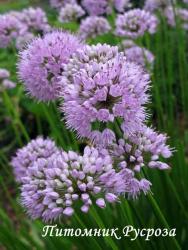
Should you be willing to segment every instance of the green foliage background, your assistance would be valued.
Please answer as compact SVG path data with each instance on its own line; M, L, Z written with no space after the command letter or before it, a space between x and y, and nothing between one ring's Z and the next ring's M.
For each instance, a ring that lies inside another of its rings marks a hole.
M41 221L31 221L27 216L19 204L19 189L14 180L9 162L16 149L24 145L31 139L40 134L54 138L59 145L66 149L82 150L82 145L77 142L74 134L66 130L55 104L44 104L35 102L25 95L21 85L17 86L15 90L5 91L0 94L0 249L16 250L35 249L95 249L144 249L163 250L188 249L188 162L187 158L188 148L188 34L180 27L178 21L176 28L169 28L163 17L159 13L160 25L157 33L152 37L147 35L137 42L153 52L156 57L154 71L152 75L151 103L148 108L152 114L150 119L157 129L169 135L169 143L176 150L170 162L172 169L166 172L146 169L145 173L153 184L152 189L153 195L142 196L136 201L122 199L122 204L110 205L104 210L93 208L87 215L77 212L71 220L59 222L59 227L66 228L117 228L121 229L127 225L132 225L136 228L177 228L177 237L152 237L149 242L140 237L135 241L130 241L130 237L117 240L113 237L100 238L62 237L58 238L52 237L41 238L43 225ZM42 5L47 12L50 22L57 27L61 27L75 31L79 24L73 23L63 26L56 21L56 14L48 5L48 1L34 1L21 0L17 1L0 1L0 13L15 9L19 9L31 5ZM13 80L18 82L16 75L16 64L17 56L14 49L0 49L0 67L10 69ZM111 33L91 41L89 43L100 43L118 44L117 40ZM111 22L113 17L109 17Z

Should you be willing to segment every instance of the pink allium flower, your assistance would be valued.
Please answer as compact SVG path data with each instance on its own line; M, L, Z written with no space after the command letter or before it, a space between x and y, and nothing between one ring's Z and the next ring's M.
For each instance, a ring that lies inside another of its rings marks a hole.
M131 7L131 5L130 0L113 0L115 9L119 12L125 12L125 9L127 9Z
M48 101L56 99L58 90L59 89L58 78L61 74L63 70L62 65L67 63L70 57L77 49L81 47L81 43L77 37L66 32L58 31L54 31L54 32L47 34L42 38L38 38L32 41L25 50L20 53L20 57L18 65L19 75L24 84L26 89L30 95L42 101Z
M151 128L144 126L143 127L142 131L137 133L134 135L125 135L124 138L119 140L117 144L115 143L110 146L110 153L112 156L114 161L121 167L128 168L134 171L139 172L141 171L141 168L146 167L153 168L157 168L162 170L170 168L167 164L161 161L161 158L168 158L172 156L172 152L170 148L166 143L167 139L166 135L157 133Z
M148 96L146 93L149 83L149 75L143 72L143 69L133 63L128 62L122 55L118 55L114 59L110 60L103 64L99 63L92 64L87 67L80 70L74 74L73 81L70 82L66 77L62 77L62 83L64 87L61 93L64 99L63 109L68 127L77 131L78 136L82 137L86 137L92 140L101 147L112 143L115 138L115 134L107 125L114 122L118 118L122 120L121 125L122 130L127 133L133 133L139 129L145 119L145 113L143 105L148 101Z
M18 16L18 17L21 22L27 26L27 32L30 32L38 34L39 33L45 33L50 31L50 26L48 23L47 17L45 12L40 8L39 7L35 8L30 7L26 9L25 10L24 8Z
M3 79L11 77L10 76L10 72L8 70L0 68L0 80Z
M25 26L22 25L15 17L10 14L6 14L4 15L0 15L0 48L5 48L11 45L16 38L20 34L22 34L22 30L25 30Z
M64 23L74 21L85 15L85 12L80 5L76 4L66 4L65 6L61 8L59 15L59 18L58 18L60 22Z
M120 194L125 194L133 198L137 197L142 190L146 194L150 188L150 182L144 179L138 180L134 177L134 172L128 169L118 169L116 172L113 167L111 158L105 150L102 155L96 148L86 146L83 156L82 156L70 150L67 154L65 151L57 152L47 159L43 158L38 159L29 166L26 175L22 178L21 197L21 201L28 213L33 219L40 218L46 222L56 220L62 216L71 216L74 212L74 204L78 201L82 203L80 208L82 212L87 213L92 204L92 198L96 199L96 205L101 208L105 208L106 202L113 203L117 201Z
M82 20L79 31L79 35L83 40L86 39L90 38L94 38L99 35L101 35L107 33L111 30L111 27L108 21L103 17L92 16L90 17L85 18L87 19Z
M155 33L158 24L158 20L157 17L150 13L140 9L134 9L122 14L118 15L116 21L116 28L115 33L119 36L126 37L134 39L144 35L146 33L144 32L149 32L151 34Z
M26 176L27 175L27 171L30 166L32 166L33 162L39 159L44 158L47 160L51 155L59 151L55 144L51 139L44 139L41 137L36 137L38 138L32 140L24 147L20 149L16 152L16 156L12 158L11 164L17 181L21 183L22 182L22 178Z
M109 1L107 0L102 0L98 1L94 0L82 0L82 6L86 9L89 14L89 15L94 16L102 15L105 14L109 14L111 11L111 6Z
M124 50L124 53L128 61L133 62L142 66L146 68L152 69L153 67L154 59L154 55L148 50L144 48L137 46L133 46Z
M8 79L4 79L2 82L2 87L5 89L11 89L16 87L16 83Z

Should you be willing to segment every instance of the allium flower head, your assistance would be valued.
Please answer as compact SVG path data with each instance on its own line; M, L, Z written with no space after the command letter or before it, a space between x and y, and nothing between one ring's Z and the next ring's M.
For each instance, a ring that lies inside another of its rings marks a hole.
M111 27L108 21L103 17L99 17L95 16L93 17L87 17L86 19L82 20L79 31L79 35L83 40L89 38L94 38L99 35L101 35L107 33L111 30Z
M132 47L125 49L124 53L128 61L136 63L146 68L151 69L152 69L154 61L154 55L148 50L144 48L137 46L132 46Z
M8 70L0 68L0 80L3 79L11 77L10 76L10 72Z
M22 182L22 178L26 176L28 168L33 164L33 162L41 158L45 158L47 160L50 156L58 151L58 149L55 144L51 139L43 139L42 137L38 137L35 139L30 141L27 146L24 147L18 150L15 157L13 157L11 163L16 179L18 182Z
M4 79L2 82L2 89L11 89L16 87L16 83L8 79Z
M152 14L143 10L139 9L132 9L134 10L130 10L124 14L121 14L117 16L116 23L116 29L115 33L119 36L126 37L134 39L144 35L146 33L144 32L149 32L151 34L155 33L158 23L158 19Z
M89 14L89 15L94 16L96 16L105 14L109 14L111 11L110 1L106 0L102 0L98 1L94 0L82 0L82 6L86 9Z
M146 0L144 6L144 10L151 12L153 12L157 10L162 11L164 11L165 8L173 4L171 3L174 3L175 5L176 0Z
M86 45L76 51L73 54L70 58L68 63L64 65L64 67L63 76L64 76L72 81L72 79L75 73L76 73L82 69L86 69L92 65L94 66L99 64L103 64L112 59L116 56L118 55L118 47L114 46L113 47L109 45L105 44L99 44L95 45Z
M50 3L51 7L58 9L65 6L67 3L74 4L76 4L76 0L50 0Z
M25 87L31 96L35 97L39 100L44 101L48 101L56 99L58 90L58 78L62 71L62 64L66 64L69 58L77 49L81 47L81 43L77 37L68 33L60 31L54 31L54 32L47 34L42 38L38 38L32 41L25 50L20 53L20 58L18 66L19 71L19 75L25 86Z
M74 212L74 206L77 201L81 201L81 211L87 213L92 203L91 197L93 197L97 206L101 208L105 208L107 202L113 203L118 200L118 196L122 193L134 198L142 191L146 193L149 189L150 183L146 184L146 180L137 181L132 170L124 169L116 172L113 168L111 158L107 153L100 154L95 148L90 147L86 147L83 156L81 156L71 150L67 153L63 151L53 155L47 160L43 158L36 160L28 169L27 174L23 179L23 184L21 190L21 201L27 210L28 214L34 219L37 218L41 218L46 222L56 220L62 216L71 216ZM146 192L146 186L148 187Z
M4 48L10 45L22 31L22 29L25 29L25 27L21 25L21 24L15 17L10 14L6 14L4 15L0 15L0 48Z
M113 0L115 9L119 12L125 12L125 9L127 9L131 7L131 5L130 0Z
M28 7L30 8L25 9L21 12L19 16L19 20L27 26L27 32L32 32L37 34L41 32L41 33L45 33L49 31L50 31L50 26L49 26L46 14L42 9L38 7L36 8Z
M110 146L110 151L113 158L120 167L128 168L139 173L142 167L157 168L163 170L171 168L165 163L161 161L161 158L168 158L172 156L172 152L170 148L166 143L167 139L166 135L157 133L151 128L143 126L142 130L134 135L127 135L122 139L119 140L117 144L115 143Z
M82 69L74 75L73 80L71 83L64 77L64 87L62 91L62 95L64 99L63 109L68 127L74 129L80 137L86 137L94 141L98 145L99 143L102 148L111 143L115 138L115 134L107 125L115 122L116 118L121 120L121 127L124 132L131 133L138 130L145 118L145 114L143 105L147 102L148 98L147 92L149 81L149 75L145 73L141 67L127 61L123 55L117 55L114 59L110 60L104 64L95 64L87 67L87 69Z
M66 4L65 6L61 8L59 15L59 21L63 23L74 21L85 15L85 12L81 6L77 4Z

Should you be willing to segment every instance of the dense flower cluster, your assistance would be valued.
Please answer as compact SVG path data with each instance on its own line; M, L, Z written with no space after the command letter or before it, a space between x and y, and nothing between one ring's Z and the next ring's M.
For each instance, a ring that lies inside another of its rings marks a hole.
M0 67L0 91L3 91L5 89L10 89L15 87L16 85L14 82L9 79L10 75L10 72L8 70L4 69L1 69Z
M135 198L142 191L146 194L150 189L151 183L145 179L138 180L134 176L134 172L127 168L120 168L114 169L112 160L107 151L100 152L95 148L87 146L84 150L83 156L71 151L67 152L56 149L52 141L47 141L47 147L45 140L38 138L36 141L34 140L27 146L18 152L18 159L14 159L12 164L21 170L18 174L21 179L22 184L21 191L21 202L27 209L28 214L33 218L42 218L45 222L58 219L61 215L71 216L74 212L74 204L78 201L82 201L81 211L87 213L92 203L92 197L95 197L95 204L101 208L105 208L106 202L113 203L117 201L120 194L125 194L129 197Z
M27 171L30 166L32 166L33 162L38 160L39 159L43 158L47 160L50 156L58 151L58 149L55 144L51 139L44 139L41 137L36 138L38 139L32 140L30 142L27 146L23 147L23 148L18 150L15 157L14 156L11 162L16 179L18 182L22 182L22 178L26 176L27 176Z
M116 29L115 33L119 36L126 37L134 39L144 35L145 32L149 32L151 34L155 33L158 23L158 19L154 15L149 12L144 11L146 10L136 9L132 9L134 10L130 10L124 14L121 14L117 16L116 23Z
M131 5L130 0L113 0L115 9L119 12L124 12L126 8L127 9L131 7Z
M10 46L16 38L20 35L25 31L26 27L21 25L21 23L13 16L9 14L4 14L6 15L0 15L0 48L4 48Z
M108 21L103 17L99 17L96 16L92 17L87 17L86 19L82 20L79 30L79 36L83 39L91 38L95 38L97 35L101 35L106 33L110 31L111 29L111 27Z
M50 26L48 23L47 17L45 12L40 8L35 8L29 7L31 8L23 9L20 13L19 12L17 16L21 23L26 25L27 27L27 32L36 33L36 34L41 33L45 33L49 31L50 31Z
M78 19L84 15L85 15L85 12L81 6L77 4L66 4L65 6L61 8L59 15L59 21L63 23L73 21Z
M172 2L174 2L174 0L146 0L145 2L144 9L147 11L153 12L157 10L163 11L166 7L171 5Z
M126 133L132 133L139 130L146 116L145 114L143 105L147 102L148 96L146 92L149 86L149 75L144 72L140 66L127 61L125 57L121 54L120 54L105 63L93 63L75 73L72 81L66 80L66 76L61 79L64 87L61 93L64 99L63 109L68 127L76 130L79 136L88 138L101 146L104 146L112 143L115 137L114 132L106 125L110 123L114 123L116 119L121 119L121 128Z
M124 53L128 61L136 63L140 65L149 69L152 69L154 61L154 56L150 51L146 49L135 45L125 49Z
M90 15L95 16L99 15L108 14L111 12L111 8L110 1L106 0L102 0L98 1L94 0L82 0L82 4L85 9L86 9L89 14Z
M157 168L162 170L169 169L169 165L161 161L160 162L160 157L167 158L171 157L172 153L168 145L166 145L167 138L166 135L160 134L156 132L151 128L143 126L142 131L133 135L125 135L124 138L119 139L118 142L110 146L110 151L119 167L131 168L133 171L140 172L142 167Z
M62 64L67 63L70 56L73 53L80 47L81 47L81 43L77 37L65 32L59 31L55 31L55 32L47 34L42 38L38 38L32 41L25 50L20 53L20 58L18 66L19 71L19 75L24 84L26 89L30 95L42 101L48 101L56 99L58 91L58 78L63 71Z

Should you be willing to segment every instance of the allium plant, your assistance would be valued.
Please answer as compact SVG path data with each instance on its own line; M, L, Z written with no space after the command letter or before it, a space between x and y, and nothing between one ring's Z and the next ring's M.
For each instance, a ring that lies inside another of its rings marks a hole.
M115 32L118 36L130 38L135 39L142 36L147 32L151 34L155 33L158 25L158 20L156 16L144 10L138 9L134 9L128 11L123 14L118 15L116 21L116 28Z
M66 4L65 6L61 8L59 15L59 18L58 18L60 22L64 23L74 21L80 18L85 15L85 12L81 6L77 4Z
M6 89L11 89L15 87L16 85L16 83L15 83L9 79L10 76L10 72L8 70L0 68L0 91L2 91Z
M87 10L88 14L92 16L96 16L106 14L112 13L110 12L112 11L110 1L106 0L102 0L98 1L94 0L82 0L82 2L81 2L83 7Z
M26 29L26 26L21 24L13 15L9 14L3 14L5 15L0 15L0 48L5 48L12 45L14 41L17 37L18 36L24 33Z
M128 61L133 62L142 66L149 70L153 68L154 60L154 56L150 51L145 48L137 46L132 46L124 50L124 53Z
M81 38L82 39L94 38L99 35L101 35L107 33L111 30L111 27L108 21L104 17L90 16L92 17L88 17L83 20L82 21L79 30L79 35Z
M38 160L39 159L43 158L47 160L50 156L58 151L58 149L55 144L55 142L50 139L43 139L43 137L39 137L35 139L30 141L27 146L23 147L23 148L18 150L15 157L13 157L11 162L16 179L18 182L22 182L22 178L26 176L27 176L27 171L30 166L32 166L33 162Z
M27 173L22 177L21 198L22 205L27 209L28 214L34 219L41 218L46 222L56 220L63 215L70 216L74 213L74 207L77 202L81 200L81 211L87 213L94 200L98 207L105 208L106 202L113 203L117 201L120 194L124 194L134 198L142 191L146 193L150 190L150 182L145 179L137 180L134 176L134 172L125 168L123 169L119 168L115 170L112 163L112 160L107 151L100 152L95 148L87 146L84 150L83 156L82 156L70 150L67 154L65 151L58 151L53 154L49 158L43 157L36 159L27 169Z
M76 130L79 137L85 137L91 139L94 143L103 147L112 143L115 138L115 134L109 125L115 123L118 118L121 123L121 128L124 132L129 134L135 131L139 131L146 116L144 109L144 105L148 100L147 91L149 87L149 75L145 73L141 67L133 63L127 61L123 55L120 54L105 63L93 63L75 73L72 81L70 82L66 77L62 77L63 88L60 95L63 96L64 101L62 109L65 114L66 123L69 128Z
M122 13L127 9L131 7L131 3L130 0L113 0L114 6L117 11L121 13Z
M48 23L47 17L45 12L40 8L34 8L30 7L22 10L21 13L18 14L18 18L20 21L21 22L27 26L27 32L30 32L35 34L42 33L42 34L50 31L50 26Z
M47 34L42 38L37 38L30 43L26 49L20 52L20 56L18 66L20 79L22 80L25 87L29 94L33 97L40 101L50 101L56 99L59 87L58 82L58 78L61 74L63 70L62 65L67 63L70 56L73 53L82 46L78 38L71 34L65 32L59 31L54 31L54 32Z

